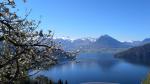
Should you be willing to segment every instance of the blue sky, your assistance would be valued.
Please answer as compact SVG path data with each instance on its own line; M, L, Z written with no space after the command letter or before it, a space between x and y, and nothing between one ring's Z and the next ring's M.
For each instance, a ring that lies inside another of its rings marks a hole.
M144 40L142 39L150 37L150 0L27 0L27 3L23 4L24 3L20 1L16 2L16 3L19 9L20 7L20 12L24 13L25 9L32 9L32 11L30 15L30 18L37 19L41 16L42 23L39 27L45 31L49 29L50 29L54 32L56 37L68 36L71 38L93 37L98 37L101 35L107 34L121 41Z

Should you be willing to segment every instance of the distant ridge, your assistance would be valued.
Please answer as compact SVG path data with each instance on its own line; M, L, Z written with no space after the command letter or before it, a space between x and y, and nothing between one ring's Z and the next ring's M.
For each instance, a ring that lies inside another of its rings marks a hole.
M121 42L108 35L104 35L100 36L100 37L96 39L97 38L89 38L91 37L78 39L73 40L60 38L54 39L57 43L60 43L65 50L78 50L83 51L87 52L85 51L92 52L90 51L95 52L99 51L102 52L117 52L121 50L121 51L123 50L131 47L131 45L129 45L123 42Z
M94 44L95 46L103 48L119 48L130 47L130 46L119 41L108 35L104 35L100 37L99 37Z

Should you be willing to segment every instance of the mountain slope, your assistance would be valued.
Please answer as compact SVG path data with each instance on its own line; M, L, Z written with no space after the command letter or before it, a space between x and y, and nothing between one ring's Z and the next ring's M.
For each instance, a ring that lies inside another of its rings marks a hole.
M150 38L147 38L143 40L142 43L143 44L145 44L150 43Z
M149 43L147 44L146 44L142 46L132 48L126 51L121 52L116 54L115 57L120 58L122 58L128 61L134 62L137 63L141 63L150 65L150 60L149 62L150 58L150 43Z
M104 35L102 36L96 40L97 41L92 44L96 46L94 47L105 48L123 48L128 47L130 46L117 40L107 35Z

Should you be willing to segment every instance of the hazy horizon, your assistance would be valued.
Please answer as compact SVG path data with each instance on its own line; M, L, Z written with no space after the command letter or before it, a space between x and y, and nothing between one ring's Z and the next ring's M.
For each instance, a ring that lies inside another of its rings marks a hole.
M60 37L61 36L57 37L54 36L54 39L60 39L69 40L73 41L79 39L88 39L94 41L92 40L96 40L96 39L101 37L102 36L108 35L109 36L121 42L131 42L138 41L142 41L146 39L149 39L150 37L148 38L144 38L140 40L127 40L121 41L123 40L118 39L107 34L103 34L105 35L100 35L97 37L82 37L76 38L72 38L68 36L64 36Z

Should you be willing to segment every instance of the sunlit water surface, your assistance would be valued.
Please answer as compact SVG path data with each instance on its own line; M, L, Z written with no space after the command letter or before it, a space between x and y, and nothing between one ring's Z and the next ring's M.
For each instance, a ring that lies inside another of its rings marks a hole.
M110 82L124 84L141 84L141 82L147 75L150 69L150 67L142 65L135 64L129 63L119 59L113 58L113 55L108 54L92 53L88 53L84 54L81 54L77 57L76 61L78 62L71 62L71 61L66 63L57 65L51 68L47 71L43 71L36 75L44 75L51 79L55 81L56 81L60 80L58 79L67 80L69 84L78 84L86 82Z

